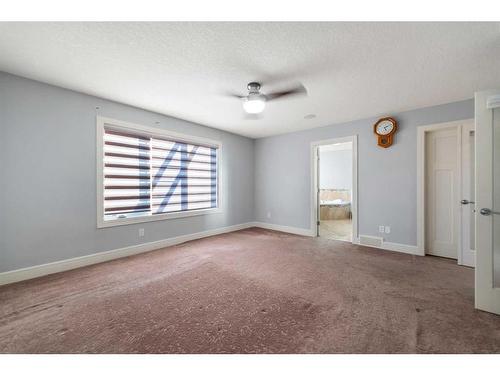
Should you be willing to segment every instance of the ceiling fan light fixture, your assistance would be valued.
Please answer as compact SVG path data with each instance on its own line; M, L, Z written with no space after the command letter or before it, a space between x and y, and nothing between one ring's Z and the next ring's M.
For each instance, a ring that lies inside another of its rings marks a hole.
M260 95L250 95L243 100L243 108L247 113L252 114L256 114L260 113L265 109L266 101L265 96L258 94Z

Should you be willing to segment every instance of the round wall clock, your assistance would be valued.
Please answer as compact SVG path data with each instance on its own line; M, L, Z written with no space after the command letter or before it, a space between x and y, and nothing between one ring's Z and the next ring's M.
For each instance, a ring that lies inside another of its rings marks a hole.
M381 147L386 148L392 145L393 141L393 136L397 130L397 123L395 119L391 117L380 118L375 124L374 127L374 132L378 137L378 145Z

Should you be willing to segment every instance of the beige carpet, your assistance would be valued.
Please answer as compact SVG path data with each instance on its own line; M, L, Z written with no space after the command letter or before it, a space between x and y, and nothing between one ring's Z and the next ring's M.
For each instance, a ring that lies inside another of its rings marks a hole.
M473 309L473 270L458 266L451 261L432 257L420 257L361 247L347 243L317 238L308 238L254 228L200 240L144 254L7 286L0 287L0 352L9 353L403 353L433 353L500 352L500 317Z

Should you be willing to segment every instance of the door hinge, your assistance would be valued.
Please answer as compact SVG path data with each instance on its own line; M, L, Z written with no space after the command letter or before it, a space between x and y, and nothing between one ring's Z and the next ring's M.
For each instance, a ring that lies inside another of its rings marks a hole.
M320 225L320 221L317 221L317 225L319 226Z

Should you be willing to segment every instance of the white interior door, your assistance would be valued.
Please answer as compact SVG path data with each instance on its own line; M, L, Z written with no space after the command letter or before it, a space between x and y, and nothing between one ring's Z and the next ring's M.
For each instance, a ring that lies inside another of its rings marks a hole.
M459 165L458 132L460 127L455 127L432 131L426 134L426 214L426 252L431 255L457 259L458 253L458 227L459 201L458 188L460 182L458 176Z
M500 90L476 93L475 98L476 144L476 209L480 212L476 213L476 237L475 302L476 308L494 313L500 314Z
M461 134L462 145L461 149L462 157L462 164L461 173L462 177L461 212L462 225L461 234L461 253L458 260L459 264L472 267L475 267L475 220L474 216L476 211L475 206L475 131L474 122L464 123L461 127Z

